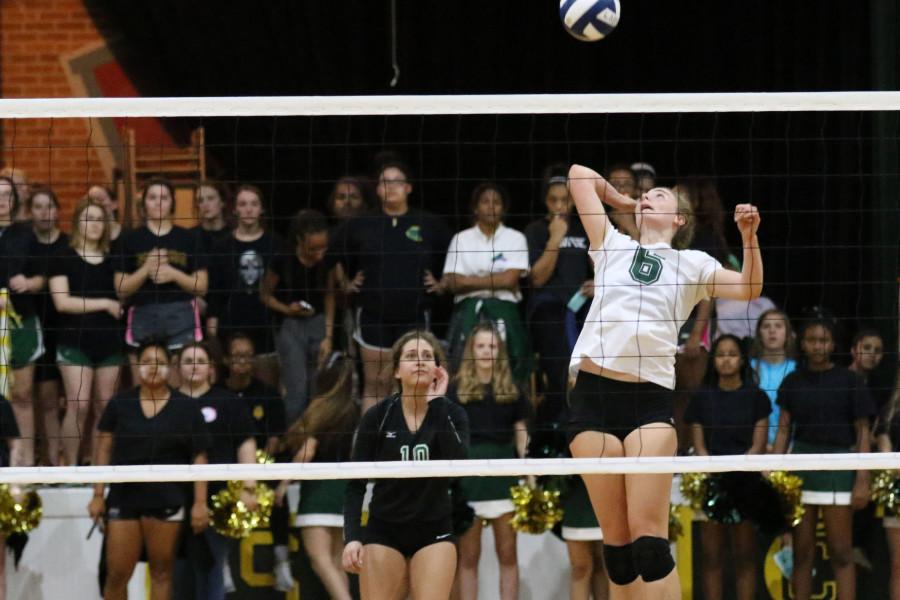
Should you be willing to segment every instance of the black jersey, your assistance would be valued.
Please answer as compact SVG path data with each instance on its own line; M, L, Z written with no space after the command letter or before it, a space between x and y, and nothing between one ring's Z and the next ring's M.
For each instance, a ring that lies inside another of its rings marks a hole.
M465 411L456 403L445 397L436 398L429 402L426 414L418 430L414 432L409 431L403 412L401 396L395 393L367 411L360 422L353 445L352 461L391 461L464 459L467 454L469 431ZM409 523L437 520L451 515L450 478L420 478L416 479L379 479L375 481L369 512L371 516L390 523ZM366 485L366 480L353 480L348 483L344 506L344 535L347 542L361 539L361 514Z
M219 318L219 327L228 330L250 333L269 327L271 319L270 311L260 301L260 285L266 271L282 244L275 234L265 231L258 239L251 241L241 241L230 235L220 240L213 246L210 258L210 281L208 298L209 304L208 315Z
M684 417L685 422L702 425L706 448L710 455L746 454L752 445L755 425L761 420L767 421L772 409L767 395L756 386L746 384L736 390L722 390L717 386L700 388L692 397Z
M210 435L197 401L173 389L167 404L151 419L144 414L139 397L139 387L115 395L109 402L98 424L98 430L113 434L113 448L110 465L146 465L191 464L199 453L208 451L212 445ZM183 484L178 483L160 482L156 483L124 483L111 485L108 500L110 506L134 508L164 508L184 505L187 498Z
M324 314L328 273L330 269L329 261L323 259L313 266L309 267L301 263L295 253L286 247L283 251L274 256L269 267L271 272L278 276L278 283L273 292L276 299L284 304L289 305L294 302L304 301L310 304L317 314Z
M286 432L286 414L284 402L277 390L254 378L248 387L243 390L230 390L243 400L249 411L255 425L255 436L258 449L266 449L269 437L281 437Z
M516 398L510 402L501 403L496 401L493 393L492 385L483 385L481 398L468 398L464 404L460 399L456 384L452 385L448 391L448 397L462 406L466 413L469 425L472 445L483 443L498 444L514 444L514 424L528 419L530 411L530 405L526 396L520 392Z
M801 368L789 374L779 387L777 403L790 414L794 440L810 444L822 444L848 448L856 443L855 422L861 418L871 418L874 414L874 405L862 380L853 372L843 366L835 366L827 371L811 371L805 368Z
M253 438L256 432L256 426L245 403L236 394L215 385L203 395L194 399L198 404L210 434L212 444L207 455L209 464L225 464L237 462L238 449L247 440ZM208 490L211 495L223 487L225 482L216 481L209 484Z
M49 265L48 278L65 277L68 283L69 295L75 298L104 299L117 299L112 261L107 257L99 264L91 264L70 247L62 248ZM118 344L119 321L106 311L97 311L83 314L60 314L59 321L61 329L58 339L62 345L79 348L85 343L92 343L91 337L101 336L99 342L110 349L106 356L113 353Z
M204 229L201 225L197 225L188 229L198 237L201 244L201 252L207 256L211 256L215 246L226 239L231 235L232 230L228 225L218 230L210 230Z
M329 251L341 262L348 277L352 279L357 271L363 270L365 279L356 300L357 305L370 314L394 322L415 322L422 311L430 307L431 299L424 289L423 279L426 270L430 270L436 278L440 277L446 252L451 239L449 230L443 220L426 211L410 208L406 214L393 216L380 213L355 217L336 230Z
M32 276L33 264L32 256L35 236L29 223L13 223L6 227L0 227L0 258L0 288L9 288L9 280L17 275ZM13 292L10 288L10 300L16 313L25 319L36 314L34 294L26 293L22 294Z
M529 299L528 310L530 314L540 304L548 302L565 305L587 279L592 278L593 272L588 254L589 242L580 219L573 216L568 221L568 231L559 246L556 266L551 276L542 287L534 289ZM550 237L548 219L543 218L529 224L524 231L529 250L529 263L533 266L543 255Z
M10 403L4 396L0 395L0 467L10 466L10 453L9 444L10 440L20 437L20 432Z
M204 249L202 240L196 232L175 226L164 235L157 235L145 226L138 229L123 232L118 249L116 271L129 274L134 272L145 263L151 250L155 248L167 250L168 264L183 272L190 274L207 269L207 253ZM129 300L134 306L192 300L195 296L189 293L173 282L156 285L149 277Z
M69 248L69 236L61 232L53 243L41 243L35 235L32 247L32 267L31 271L35 274L48 277L52 271L55 257L62 251ZM56 308L49 290L49 286L45 285L44 290L35 296L35 308L40 320L43 332L48 335L50 340L57 340L61 327L61 317ZM55 356L51 356L50 360L55 360Z

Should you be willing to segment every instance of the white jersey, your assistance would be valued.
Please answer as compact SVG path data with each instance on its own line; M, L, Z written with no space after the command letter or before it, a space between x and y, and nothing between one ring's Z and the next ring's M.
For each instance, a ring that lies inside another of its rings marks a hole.
M668 244L660 243L644 246L617 231L611 224L607 224L603 248L588 251L594 263L594 297L583 328L573 351L569 369L576 372L584 356L602 368L629 374L669 389L675 388L675 356L679 329L700 301L708 298L708 285L720 263L704 252L691 250L675 250Z

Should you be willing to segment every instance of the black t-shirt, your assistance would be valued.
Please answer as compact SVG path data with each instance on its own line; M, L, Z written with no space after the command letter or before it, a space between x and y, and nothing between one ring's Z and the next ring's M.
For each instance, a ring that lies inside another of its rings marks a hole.
M441 275L445 255L451 239L451 234L444 221L428 212L411 207L406 214L396 217L380 213L355 217L336 230L329 251L341 262L348 277L352 278L361 269L364 273L365 279L357 299L357 305L373 316L393 322L415 322L418 315L431 306L431 298L425 291L423 281L426 270L430 270L438 279Z
M5 467L10 466L10 456L9 441L20 437L20 432L10 403L4 396L0 395L0 467Z
M589 240L579 219L571 216L568 220L568 231L560 244L556 266L550 278L542 287L534 289L529 301L529 312L544 302L555 302L565 306L586 280L592 278L592 271L588 255ZM529 263L533 266L543 254L549 239L549 219L543 218L529 224L524 231L529 250Z
M801 368L789 374L779 388L777 402L783 409L790 413L794 440L811 444L822 444L848 448L856 443L855 422L861 418L871 418L874 414L873 402L861 379L846 367L836 366L826 371L816 372Z
M503 444L513 444L515 438L513 425L518 422L527 420L530 412L530 405L526 396L520 393L516 399L510 402L498 403L494 396L492 388L489 384L483 386L483 398L471 398L467 403L461 403L455 384L448 391L447 397L461 405L467 416L471 437L471 444L475 445L480 443ZM516 457L512 454L510 458Z
M34 264L32 257L35 242L33 232L29 223L14 223L6 227L0 227L0 283L0 288L9 288L9 280L17 275L31 276L34 272ZM36 314L35 303L35 295L28 293L22 294L13 292L10 288L10 300L17 314L24 318L30 317Z
M771 406L767 395L756 386L746 384L736 390L728 391L715 387L704 387L695 392L687 408L684 418L685 422L702 425L706 447L710 455L722 455L745 454L752 445L755 424L763 419L768 427L768 416L771 412Z
M146 465L191 464L199 453L208 451L213 443L197 401L173 389L166 405L152 419L146 416L141 407L138 387L113 396L98 423L98 430L113 434L113 447L111 465ZM156 483L133 483L111 484L108 501L110 506L134 508L159 508L183 506L187 498L184 486L179 483L160 482Z
M356 434L352 455L352 461L387 461L464 459L467 454L469 429L465 412L459 405L445 397L436 398L429 402L426 414L418 430L410 433L404 416L400 396L396 394L387 398L370 409L363 416ZM450 478L419 478L415 479L376 479L368 513L382 521L407 524L432 521L447 517L451 514ZM351 480L347 486L344 507L344 536L347 543L361 538L361 513L366 484L366 480Z
M881 409L878 420L874 429L874 435L877 436L887 434L891 443L892 451L896 452L900 451L900 409L891 415L891 408L890 404L886 404Z
M221 229L212 231L204 229L201 225L197 225L188 229L200 238L203 254L209 257L212 253L215 246L231 236L232 229L227 225Z
M258 449L266 449L269 437L281 437L286 432L286 415L284 402L276 390L257 379L252 379L250 385L244 390L230 390L243 400L249 411L255 425L255 436Z
M301 263L294 252L288 248L284 248L282 252L275 255L272 259L269 270L278 276L278 283L275 288L274 295L279 301L287 305L296 302L307 301L319 315L324 313L324 301L330 267L328 261L322 260L312 267L307 267Z
M155 248L167 250L169 264L182 272L190 274L207 269L207 258L201 237L195 232L176 226L163 236L157 236L145 226L134 230L123 232L118 250L119 254L115 270L124 273L133 273L146 262L149 251ZM151 304L193 300L194 296L181 288L173 282L158 285L148 278L137 292L129 299L130 303L137 306Z
M207 393L194 399L198 404L211 436L212 445L207 454L209 464L225 464L238 462L238 449L245 441L254 437L256 432L256 426L245 403L236 395L222 388L213 386ZM210 496L225 486L225 481L209 482L208 491Z
M266 231L256 241L239 241L232 234L220 240L213 246L210 258L209 315L218 318L220 327L250 332L269 326L271 316L268 308L263 305L260 299L260 284L265 273L282 244L276 234Z
M103 262L96 265L87 262L71 247L67 246L61 249L49 266L48 277L66 277L70 296L77 298L102 299L116 299L114 268L110 257L106 257ZM119 321L106 311L96 311L83 314L60 314L59 323L61 328L58 340L62 345L79 348L85 336L100 336L107 340L119 339Z
M36 235L33 239L32 252L32 273L49 277L54 267L54 259L60 252L69 247L69 236L61 232L54 242L47 244L40 242ZM35 296L35 308L40 319L42 329L50 341L59 338L58 334L60 330L61 316L56 309L49 291L49 286L45 285L44 290ZM51 360L56 360L54 355Z

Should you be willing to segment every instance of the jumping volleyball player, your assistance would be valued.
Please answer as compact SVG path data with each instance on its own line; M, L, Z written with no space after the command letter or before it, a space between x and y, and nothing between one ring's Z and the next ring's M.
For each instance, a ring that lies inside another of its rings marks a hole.
M712 296L746 301L760 296L764 272L756 233L761 220L754 205L738 204L734 218L743 238L743 271L729 271L704 252L684 250L690 240L693 221L689 203L666 188L653 188L637 201L621 194L592 169L573 164L569 172L571 192L589 240L595 271L595 295L585 324L575 347L570 367L578 374L570 399L569 442L573 457L674 456L677 442L673 423L672 391L675 386L674 366L678 330L698 302ZM604 536L604 557L611 583L611 598L647 598L673 600L680 598L680 585L667 538L671 474L582 475ZM604 201L616 211L633 212L640 235L639 243L618 232L606 216Z

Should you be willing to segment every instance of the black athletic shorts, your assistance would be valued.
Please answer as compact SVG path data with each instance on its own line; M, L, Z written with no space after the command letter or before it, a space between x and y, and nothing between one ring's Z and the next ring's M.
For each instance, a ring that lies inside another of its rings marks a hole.
M649 382L636 383L622 382L579 370L575 385L569 395L569 420L567 426L567 439L570 444L577 434L587 430L611 434L623 441L627 435L636 429L652 423L662 423L674 426L673 409L673 391Z
M396 523L382 520L370 515L366 525L363 529L362 544L377 544L389 547L398 551L407 559L412 558L419 550L433 544L444 542L456 543L456 539L452 532L452 521L449 515L438 520L422 522Z
M106 515L108 520L139 520L142 518L150 518L162 521L173 522L180 522L184 520L186 512L183 506L152 508L139 508L115 506L108 506Z

